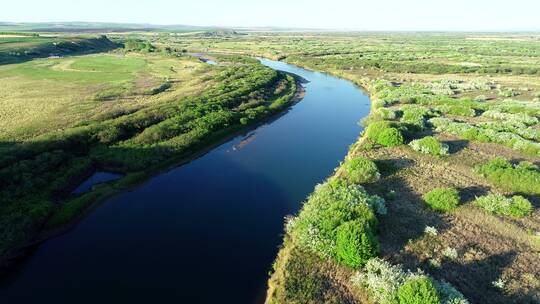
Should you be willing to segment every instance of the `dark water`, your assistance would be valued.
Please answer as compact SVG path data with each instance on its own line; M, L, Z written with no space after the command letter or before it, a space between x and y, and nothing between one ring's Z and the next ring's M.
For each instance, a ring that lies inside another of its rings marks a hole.
M119 179L123 176L121 174L117 174L108 172L96 172L73 191L72 194L81 194L89 191L92 190L93 186L115 180Z
M44 243L0 290L0 303L259 303L263 301L269 271L280 244L284 216L298 211L304 198L312 191L314 186L332 173L360 132L357 122L369 112L368 98L351 83L322 74L304 70L283 63L264 60L263 63L274 68L295 73L308 80L305 99L278 119L224 144L199 159L153 178L133 192L122 193L110 199L68 233Z

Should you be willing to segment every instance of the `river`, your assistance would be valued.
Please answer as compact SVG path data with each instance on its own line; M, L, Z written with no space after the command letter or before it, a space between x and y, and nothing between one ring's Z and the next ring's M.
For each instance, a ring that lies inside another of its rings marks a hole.
M300 210L303 201L313 188L333 172L361 131L358 121L370 112L369 98L351 83L325 74L309 71L281 62L262 60L263 64L275 69L294 73L306 79L304 99L274 120L234 138L195 160L154 177L133 191L121 193L109 199L70 231L41 245L0 288L0 303L171 303L261 303L264 299L268 275L282 239L284 217Z

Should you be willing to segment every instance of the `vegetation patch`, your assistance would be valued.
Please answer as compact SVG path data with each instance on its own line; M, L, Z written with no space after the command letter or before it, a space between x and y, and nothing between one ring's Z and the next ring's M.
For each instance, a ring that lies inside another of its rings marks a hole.
M352 159L345 162L342 167L346 174L345 178L352 183L359 184L373 182L380 178L380 174L376 164L372 161L362 157L357 157Z
M16 138L18 142L0 147L0 221L3 225L1 231L0 256L25 244L40 231L39 227L55 227L74 219L97 198L98 194L87 194L66 203L73 182L93 168L98 167L136 176L140 173L151 172L178 159L187 157L244 125L263 119L289 105L296 93L296 83L292 77L266 67L256 61L242 62L229 61L227 66L216 68L213 86L205 91L185 96L181 94L163 102L152 102L142 103L134 107L130 105L118 105L119 111L112 115L92 117L85 121L59 129L42 130L43 134L34 134L27 140ZM104 101L117 100L119 96L124 96L139 71L147 71L149 59L138 56L85 56L67 60L60 59L38 60L0 69L0 77L4 74L26 76L36 81L41 77L51 80L65 80L76 88L106 84L112 86L99 92L92 100ZM9 117L18 112L19 106L0 110L0 115ZM151 59L153 68L159 69L165 58ZM62 202L58 208L51 208L53 200ZM166 90L170 85L157 88L155 92ZM39 65L43 61L52 65ZM39 119L33 119L33 123L40 123ZM276 93L277 86L283 88ZM76 121L77 116L69 118Z
M408 144L414 150L420 152L424 154L428 154L436 156L441 156L448 155L449 145L442 143L436 138L432 136L427 136L420 139L414 140Z
M445 282L440 282L432 279L420 272L405 272L400 265L393 265L379 258L373 258L368 261L364 269L356 273L352 278L353 285L366 288L369 292L371 297L375 303L384 304L409 303L415 303L422 304L426 303L461 304L469 304L466 298L450 284Z
M353 267L361 266L370 258L375 256L378 252L378 243L376 238L377 220L375 213L385 213L386 209L382 198L370 195L360 186L351 185L336 178L316 187L315 191L308 199L299 215L289 220L287 227L287 231L299 245L325 259L332 259Z
M540 172L537 166L529 162L521 162L517 165L513 165L505 159L501 158L495 158L487 163L478 167L476 171L492 183L506 190L525 194L536 195L540 194Z
M515 217L523 217L531 214L532 210L533 210L532 205L529 200L528 200L522 196L505 197L505 196L498 194L491 194L489 195L480 197L475 200L474 203L476 205L490 213L500 215Z
M423 198L426 204L431 208L437 211L443 212L447 212L452 210L456 208L459 204L460 198L459 193L456 189L452 188L436 188L423 195Z
M392 126L391 122L385 121L376 121L369 124L366 130L366 136L379 144L386 147L391 147L401 145L404 143L404 138L400 130Z

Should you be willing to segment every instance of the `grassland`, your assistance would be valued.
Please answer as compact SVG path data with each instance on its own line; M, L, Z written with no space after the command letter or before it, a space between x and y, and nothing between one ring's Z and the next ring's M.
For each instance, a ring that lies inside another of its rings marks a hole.
M34 58L80 54L102 52L114 49L119 47L119 45L111 41L105 36L96 37L90 36L66 36L48 35L40 36L39 34L31 35L27 32L21 33L14 32L10 34L10 32L2 32L0 35L0 64L16 63L30 60Z
M269 281L267 303L404 303L415 299L422 303L540 303L540 196L540 169L540 36L531 34L282 33L239 34L230 31L224 35L193 33L172 34L166 33L111 35L113 40L129 39L129 52L42 59L0 67L3 88L0 157L2 248L5 253L28 242L41 232L61 227L80 215L91 202L145 178L153 170L192 153L236 129L259 120L287 105L297 88L290 76L266 69L243 55L268 57L345 78L364 88L373 102L370 116L361 122L367 128L350 150L342 166L308 198L301 212L286 221L284 241ZM67 181L76 179L97 168L126 173L126 177L112 186L103 186L86 195L72 199L65 196L71 187ZM204 65L188 54L208 54L221 63L217 66ZM40 96L45 90L51 96Z
M6 141L24 139L52 131L74 126L82 121L101 116L106 116L119 109L131 111L151 103L165 102L167 98L172 99L200 90L204 86L201 80L203 73L198 74L203 68L198 61L186 58L178 60L171 58L130 53L126 54L101 54L62 58L40 59L18 64L0 66L0 76L3 95L1 101L0 140ZM166 83L175 83L175 88L169 94L151 96L151 90Z
M241 129L258 122L288 106L297 94L296 80L291 76L263 66L257 60L238 56L219 56L219 66L207 65L195 57L169 52L156 52L154 47L145 42L135 43L135 49L127 48L104 53L41 59L0 66L1 92L0 177L0 255L2 262L21 253L20 249L66 227L79 218L97 201L115 192L132 186L164 168L180 163L201 152ZM112 184L101 186L88 193L74 197L70 193L83 180L97 170L105 170L124 174L124 178Z
M540 188L539 172L540 156L539 130L540 104L540 47L538 35L472 34L293 34L261 34L222 39L181 38L173 42L178 48L193 52L233 53L273 58L347 79L363 87L372 97L372 112L362 123L369 128L352 147L346 161L328 183L338 179L354 187L360 183L366 193L346 192L351 198L373 207L378 222L351 230L351 220L360 223L374 216L367 211L360 215L344 202L334 205L345 197L333 186L334 192L323 192L319 187L309 199L301 212L287 221L284 243L274 266L274 271L269 283L267 303L402 303L418 283L418 276L432 282L442 303L486 303L540 303L540 268L537 262L540 252L540 198L536 190ZM349 165L359 158L374 161L381 178L368 180L356 179L373 170ZM385 198L385 212L378 214L370 202L369 194ZM433 293L424 293L420 303L431 302ZM362 239L347 237L346 231L357 231ZM344 236L353 251L343 247ZM349 252L364 253L355 258Z

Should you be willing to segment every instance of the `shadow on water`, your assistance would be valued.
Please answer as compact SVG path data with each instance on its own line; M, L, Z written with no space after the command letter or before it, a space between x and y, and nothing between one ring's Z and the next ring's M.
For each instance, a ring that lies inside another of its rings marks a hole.
M181 171L171 171L155 178L134 192L123 193L113 198L75 228L71 233L45 243L10 281L4 283L0 297L8 302L37 301L41 298L55 299L61 303L74 302L95 302L104 299L138 303L152 301L169 301L176 299L193 303L210 303L227 302L250 303L255 298L264 296L265 286L260 284L265 280L281 238L278 232L282 230L283 216L292 210L284 204L290 200L280 187L264 175L247 170L240 164L233 162L224 163L222 159L213 159L206 163L196 162L183 167ZM215 162L219 162L219 168L227 170L214 171ZM28 269L33 269L32 276L25 275ZM81 291L91 291L81 298Z

